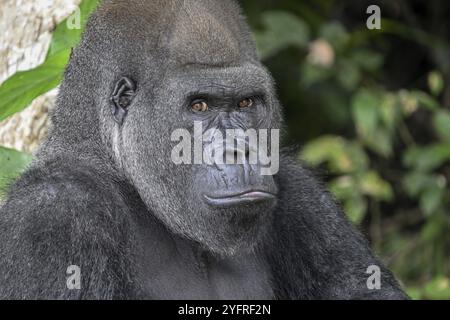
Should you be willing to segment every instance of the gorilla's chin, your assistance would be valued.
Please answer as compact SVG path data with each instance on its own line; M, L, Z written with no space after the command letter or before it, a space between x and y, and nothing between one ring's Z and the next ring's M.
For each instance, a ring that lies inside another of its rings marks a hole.
M215 255L222 257L227 257L250 252L254 249L270 228L272 220L272 211L276 202L273 198L271 201L261 201L253 203L250 202L245 204L218 206L210 207L208 214L204 219L203 224L200 220L198 224L207 228L202 227L187 236L199 243L206 249Z

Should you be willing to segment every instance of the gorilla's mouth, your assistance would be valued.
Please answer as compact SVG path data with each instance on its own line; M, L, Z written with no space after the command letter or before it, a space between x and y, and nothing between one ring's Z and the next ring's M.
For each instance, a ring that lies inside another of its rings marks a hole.
M219 207L227 207L240 205L247 204L251 204L268 201L273 201L276 199L276 195L265 191L255 190L251 190L243 192L229 195L221 196L213 196L204 194L204 198L207 204L212 206Z

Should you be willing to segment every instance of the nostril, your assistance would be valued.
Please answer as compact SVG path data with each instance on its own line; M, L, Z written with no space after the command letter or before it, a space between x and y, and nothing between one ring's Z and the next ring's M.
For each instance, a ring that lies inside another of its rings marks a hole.
M233 164L237 164L239 160L240 156L240 152L236 150L233 151L229 153L231 159L227 159L230 160L234 161L233 162Z
M247 150L233 149L231 150L229 149L224 152L224 160L226 164L240 164L245 163L249 156L249 151Z

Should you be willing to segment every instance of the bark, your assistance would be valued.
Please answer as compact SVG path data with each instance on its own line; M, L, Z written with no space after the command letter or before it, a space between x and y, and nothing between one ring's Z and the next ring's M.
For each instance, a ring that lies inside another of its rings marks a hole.
M0 83L18 71L30 69L37 66L43 62L51 39L51 32L57 24L68 16L74 11L80 0L0 0ZM31 153L35 151L46 134L49 123L48 113L54 105L57 92L53 91L36 99L27 109L7 119L0 123L0 146L12 148Z

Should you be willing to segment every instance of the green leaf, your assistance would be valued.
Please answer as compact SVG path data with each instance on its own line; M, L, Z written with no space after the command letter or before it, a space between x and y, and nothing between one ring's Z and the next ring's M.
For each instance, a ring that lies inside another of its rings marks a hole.
M357 64L356 64L350 60L341 60L338 65L338 71L337 78L340 83L345 89L350 90L354 90L358 85L361 78L361 74Z
M375 132L373 136L366 137L366 143L369 148L373 151L384 157L388 157L392 155L392 133L387 130L383 128L378 128Z
M353 175L345 175L330 181L330 190L334 195L338 199L344 201L351 198L355 196L355 194L360 194L359 189L358 183Z
M405 288L406 292L411 299L414 300L421 300L422 296L422 293L421 288L415 287L409 287Z
M436 131L440 138L445 141L450 142L450 112L446 110L440 110L434 114L433 120L433 124Z
M395 125L397 121L396 98L389 95L383 95L376 91L365 88L359 90L353 98L352 105L352 112L358 135L362 142L373 151L384 157L388 157L392 155L393 135L395 132Z
M402 110L404 114L404 115L409 116L414 113L416 112L419 107L419 103L417 98L409 91L403 89L398 92L398 99Z
M428 78L428 84L431 91L434 96L439 96L442 91L444 88L444 81L443 77L441 73L437 71L434 71L429 73Z
M378 118L377 108L381 103L379 97L371 91L367 89L361 89L354 97L352 103L352 108L353 116L358 134L364 139L370 137L374 137L377 126Z
M377 70L382 67L383 61L383 57L382 55L375 52L368 50L362 49L360 50L354 51L352 55L352 60L362 68L366 71L370 71L372 72Z
M99 1L95 0L84 0L80 6L81 29L69 29L67 25L67 19L60 23L55 30L52 39L46 59L43 64L31 70L18 72L5 81L0 87L0 117L0 121L26 108L33 100L58 86L61 81L64 70L70 56L72 47L79 42L85 22L90 14L95 8Z
M321 29L319 33L320 37L324 39L332 45L338 51L343 49L348 43L350 39L350 35L342 24L338 22L332 22L324 25Z
M440 207L442 205L445 194L445 189L438 187L440 186L435 186L435 187L427 189L422 195L420 199L420 204L421 210L426 214L424 215L430 216L434 213L438 212L437 211Z
M367 202L364 198L359 196L356 196L350 199L349 199L344 202L344 209L348 217L352 222L356 224L360 224L364 218L367 208Z
M0 164L1 162L0 171L0 195L4 193L6 186L22 172L30 162L32 160L32 156L28 154L24 153L11 149L0 147Z
M434 98L428 94L422 91L416 90L414 90L410 92L411 97L412 97L418 101L419 106L423 107L432 111L434 111L440 108L441 108L440 103Z
M427 284L424 289L425 293L427 299L442 300L446 300L450 299L450 279L446 277L441 276L434 279L428 283Z
M387 201L393 199L393 191L391 185L380 177L378 173L374 171L369 171L362 176L361 181L361 187L363 194L367 195L379 200L383 200Z
M442 144L437 144L424 147L413 147L407 150L404 156L403 163L408 167L413 168L418 171L425 172L429 172L439 167L446 162L450 160L450 143L446 143Z
M308 25L298 17L288 12L278 11L271 11L263 13L262 20L265 29L263 32L255 32L255 36L261 58L266 59L274 55L281 50L293 45L303 48L307 46L310 36L310 31Z
M422 191L430 187L435 185L436 175L432 175L421 172L412 172L412 173L405 175L402 182L403 187L408 195L413 198L417 197Z
M447 184L445 176L434 174L426 174L422 172L413 172L413 173L406 175L403 180L403 186L406 192L410 197L415 198L419 197L421 210L428 216L433 214L439 211L444 202Z
M334 180L330 183L330 189L337 199L338 199L343 203L343 207L346 214L353 223L360 224L365 216L367 208L367 202L361 192L359 183L354 176L347 175L338 178Z
M325 136L309 142L303 149L301 155L301 159L314 166L317 166L323 163L328 163L332 171L338 173L346 173L365 170L368 165L368 158L361 146L356 143L348 141L340 137L332 136Z
M78 10L69 17L63 21L58 25L53 33L52 41L48 52L47 57L57 54L61 51L69 49L76 46L79 42L84 29L86 23L90 15L95 9L100 1L97 0L83 0L80 5ZM80 24L80 28L69 28L68 22L79 19Z
M56 87L60 83L64 70L65 66L70 55L70 50L64 50L46 60L42 65L34 69L27 71L18 72L3 83L0 87L0 117L0 121L26 108L34 99Z
M302 85L307 88L318 83L319 83L323 82L332 77L333 73L331 69L330 68L326 68L318 65L314 65L309 63L304 63L301 68L302 79L301 82Z
M433 242L437 239L439 235L446 232L447 226L445 222L440 215L435 215L431 218L428 218L426 223L424 227L421 229L420 236L423 241L428 243L429 244Z
M382 122L385 126L387 130L388 130L392 133L394 133L398 122L400 118L400 112L397 96L391 93L384 93L380 107L379 114Z

